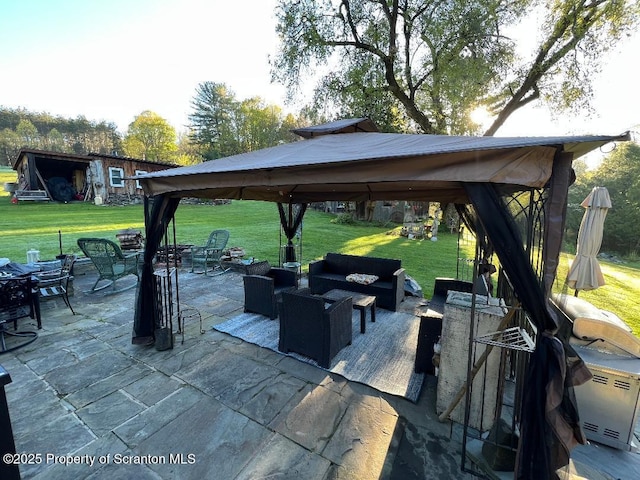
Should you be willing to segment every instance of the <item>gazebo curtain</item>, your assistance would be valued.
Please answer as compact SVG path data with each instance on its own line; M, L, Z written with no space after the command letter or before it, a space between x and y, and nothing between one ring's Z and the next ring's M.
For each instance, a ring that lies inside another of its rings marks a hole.
M287 239L287 244L285 250L285 262L295 262L296 260L295 248L293 244L293 239L301 223L307 208L307 203L297 204L300 208L297 208L295 214L292 202L288 204L288 210L285 214L284 205L281 203L277 203L281 225Z
M455 204L456 210L464 226L474 234L482 255L481 261L489 261L493 254L493 248L479 219L476 210L469 205L459 204Z
M543 227L545 240L544 263L541 278L535 272L525 248L525 244L515 221L501 196L497 186L485 183L465 184L465 189L477 214L477 222L466 208L459 208L463 220L467 226L475 231L482 229L495 250L501 266L512 285L518 299L538 330L536 349L530 357L520 418L521 434L515 478L522 479L538 478L543 479L553 479L558 478L555 472L568 464L570 450L579 443L586 442L579 425L578 413L572 387L583 383L590 378L588 371L571 347L554 336L559 323L548 303L548 295L553 282L559 256L561 239L564 228L564 210L566 206L566 191L571 180L570 163L560 159L548 186Z
M145 231L146 241L140 280L137 292L132 343L137 344L146 344L154 341L154 333L158 318L157 306L155 301L156 295L156 287L153 277L153 259L163 238L168 225L173 217L181 198L171 198L167 195L153 197L150 212L148 208L148 201L145 197Z

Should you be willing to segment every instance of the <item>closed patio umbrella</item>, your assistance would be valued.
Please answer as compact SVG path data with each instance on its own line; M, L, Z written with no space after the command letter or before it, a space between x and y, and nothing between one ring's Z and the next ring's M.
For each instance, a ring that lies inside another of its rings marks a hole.
M576 289L576 297L579 290L593 290L605 284L604 278L599 264L596 258L602 243L604 224L608 209L612 206L608 191L605 187L594 187L590 193L580 205L586 209L578 232L576 256L569 270L566 282L569 287Z

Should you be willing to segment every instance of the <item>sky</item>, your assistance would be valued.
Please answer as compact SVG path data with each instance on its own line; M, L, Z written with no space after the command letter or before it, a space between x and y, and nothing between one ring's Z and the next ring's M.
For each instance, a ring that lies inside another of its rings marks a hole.
M0 105L9 108L21 107L31 111L72 118L82 115L90 120L113 122L123 134L136 116L146 110L151 110L167 120L178 131L184 131L198 84L207 81L227 84L239 100L256 96L287 109L284 99L285 88L270 83L268 57L275 54L277 46L274 10L277 0L80 0L0 0ZM640 33L608 55L601 73L594 77L595 98L592 104L596 112L592 117L567 115L555 120L545 107L526 107L512 116L496 135L546 135L617 134L640 126L640 97L635 69L640 55Z
M0 105L11 108L23 107L27 110L74 118L81 114L90 120L114 122L122 133L142 111L151 110L164 118L178 130L184 128L197 85L205 81L226 83L240 100L258 95L271 103L283 104L284 88L270 85L268 55L276 50L274 0L70 0L0 0Z

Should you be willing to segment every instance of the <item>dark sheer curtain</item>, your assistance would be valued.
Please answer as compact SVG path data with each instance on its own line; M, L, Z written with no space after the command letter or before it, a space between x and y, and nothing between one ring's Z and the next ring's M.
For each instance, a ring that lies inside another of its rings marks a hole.
M528 225L529 233L542 234L544 241L542 272L537 273L532 265L533 260L524 245L530 245L530 239L524 239L510 210L496 185L484 184L466 184L465 188L475 210L475 214L467 208L458 207L463 221L473 231L480 230L479 241L491 243L505 274L514 288L515 295L538 330L536 348L530 357L520 415L520 439L516 472L516 479L557 479L556 470L568 465L570 448L586 441L580 428L573 387L587 380L586 368L569 345L563 344L555 335L559 321L549 305L548 295L555 276L564 226L564 214L566 207L566 194L570 179L570 162L560 160L554 167L554 173L546 191L543 225ZM568 368L570 357L572 368Z
M556 324L547 311L545 297L537 276L532 267L527 252L523 249L524 241L508 209L502 200L496 186L488 184L466 184L465 188L477 213L479 221L499 259L500 264L511 283L523 307L529 314L533 323L540 331L547 330L555 330Z
M295 213L294 210L294 204L289 203L287 212L285 213L284 204L278 202L278 210L279 212L281 225L287 239L287 245L285 251L285 262L295 262L296 260L295 248L292 241L297 232L307 208L307 204L296 204Z
M145 249L143 257L143 264L141 270L141 276L137 291L132 343L137 344L148 344L154 341L154 333L158 318L158 314L156 302L155 282L153 280L153 259L164 236L168 225L173 217L180 202L180 198L171 198L166 195L152 197L150 209L148 204L149 200L145 198Z
M478 217L476 210L471 205L456 204L455 206L460 219L465 227L474 234L480 249L482 257L480 262L489 262L494 253L491 243Z

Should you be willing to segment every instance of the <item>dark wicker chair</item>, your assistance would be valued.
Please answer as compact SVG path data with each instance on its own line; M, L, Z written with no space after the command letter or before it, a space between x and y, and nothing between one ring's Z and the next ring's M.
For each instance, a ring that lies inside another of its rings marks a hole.
M420 373L435 374L435 368L432 361L434 353L434 345L441 336L443 316L447 295L450 290L471 293L473 288L473 283L456 279L439 277L435 279L433 296L429 302L429 308L421 317L417 346L415 362L415 372Z
M297 286L296 272L280 268L271 267L268 261L262 261L247 266L247 275L243 276L245 298L244 311L247 312L259 313L274 319L278 316L278 301L283 291L295 290Z
M291 292L283 292L280 307L280 325L279 350L284 353L295 352L316 360L321 367L329 369L331 361L341 349L352 343L352 301L350 297L346 297L325 308L325 302L321 297L309 294L308 289Z

